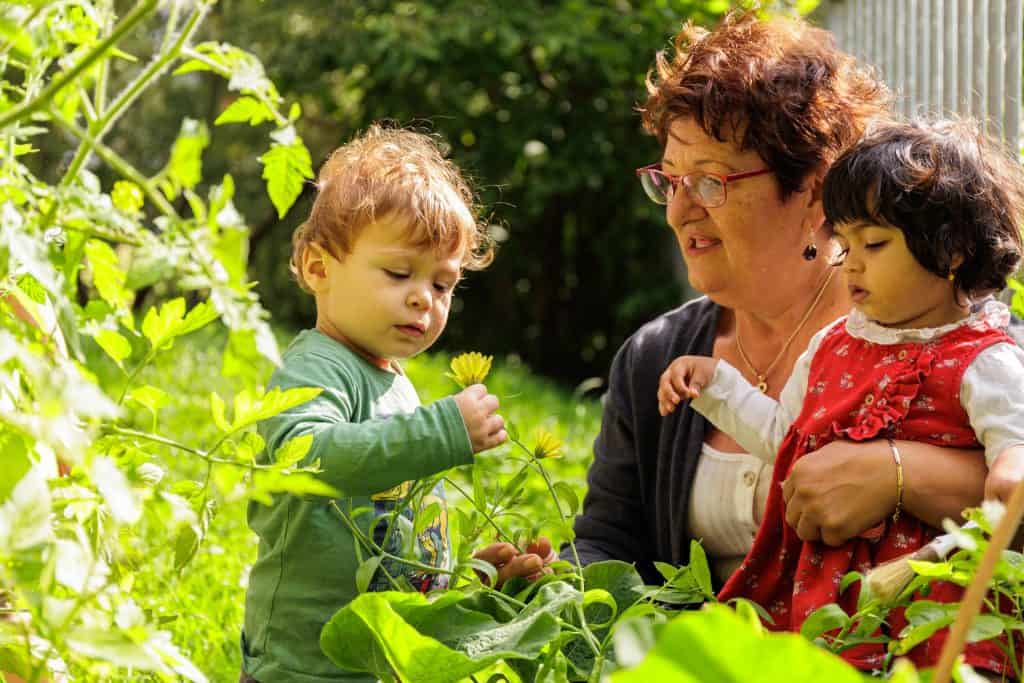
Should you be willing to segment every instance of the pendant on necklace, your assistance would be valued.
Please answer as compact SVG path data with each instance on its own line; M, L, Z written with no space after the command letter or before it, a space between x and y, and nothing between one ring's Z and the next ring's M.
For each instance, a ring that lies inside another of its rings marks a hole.
M767 393L768 386L765 375L757 375L758 382L757 387L763 394Z

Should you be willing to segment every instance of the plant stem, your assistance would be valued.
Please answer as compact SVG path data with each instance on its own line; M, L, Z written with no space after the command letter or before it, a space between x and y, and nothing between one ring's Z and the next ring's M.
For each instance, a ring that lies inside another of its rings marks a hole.
M113 30L110 34L91 50L70 69L64 72L36 97L28 102L23 101L0 115L0 129L28 117L33 113L47 106L51 99L99 59L150 13L157 6L157 0L142 0Z
M161 436L115 425L110 425L105 428L107 432L121 436L138 438L170 447L192 454L211 464L227 465L254 470L269 470L275 468L271 465L263 465L255 463L246 463L212 456L207 452L189 446L166 437Z
M170 204L137 169L115 152L104 145L88 131L65 119L62 114L51 107L49 112L52 119L61 127L79 139L86 148L96 152L98 156L119 174L135 183L151 201L155 205L166 215L176 220L180 219L177 212Z
M191 59L201 62L211 70L224 78L230 79L232 74L230 70L215 61L210 59L205 55L193 49L189 48L184 50L184 54ZM274 103L264 93L254 90L247 90L246 94L255 98L261 102L272 114L275 122L279 127L283 127L290 123L288 119L278 111Z
M472 504L474 508L482 514L487 522L494 528L499 538L511 544L515 547L517 554L522 554L522 551L494 521L490 514L476 503L475 499L467 494L458 484L448 477L444 477L444 481L452 486L467 500Z

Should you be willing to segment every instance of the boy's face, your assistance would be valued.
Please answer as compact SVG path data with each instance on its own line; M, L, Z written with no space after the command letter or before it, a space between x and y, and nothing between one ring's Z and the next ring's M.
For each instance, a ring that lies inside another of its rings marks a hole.
M925 269L916 259L907 245L903 232L896 227L863 222L836 224L834 236L842 249L846 251L842 267L848 286L853 306L859 309L870 319L884 326L900 328L936 327L954 322L963 317L964 311L957 301L952 282Z
M317 305L317 328L366 357L377 362L410 357L431 347L446 326L453 291L461 272L461 253L438 255L433 249L412 246L407 242L407 223L391 214L363 227L350 252L339 261L320 249L323 273L313 284Z

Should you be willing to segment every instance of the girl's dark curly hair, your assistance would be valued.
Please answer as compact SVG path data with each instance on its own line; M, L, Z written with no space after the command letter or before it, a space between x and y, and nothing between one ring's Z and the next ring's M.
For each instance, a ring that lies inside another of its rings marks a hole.
M1001 289L1020 264L1022 252L1021 218L1024 207L1024 173L1019 162L1009 157L999 143L986 137L975 122L967 120L888 122L871 127L865 137L836 160L827 174L823 186L823 203L828 224L864 221L899 228L904 234L908 248L923 268L943 278L954 272L956 288L971 297ZM964 260L954 268L956 255Z

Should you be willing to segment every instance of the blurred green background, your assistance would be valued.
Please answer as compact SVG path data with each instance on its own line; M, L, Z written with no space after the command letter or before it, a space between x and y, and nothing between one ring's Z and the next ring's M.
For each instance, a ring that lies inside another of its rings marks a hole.
M458 292L449 326L437 348L448 351L477 350L524 363L535 371L572 385L592 376L604 377L616 347L639 325L688 297L680 259L659 207L646 200L632 170L659 158L657 142L642 132L636 106L644 97L644 78L656 51L665 47L686 18L709 25L735 4L724 0L535 0L484 2L473 0L382 1L224 0L216 5L198 40L228 41L258 55L285 97L301 101L303 114L298 127L317 168L331 151L373 120L388 119L439 134L450 147L452 158L474 178L500 251L489 270L470 274ZM236 125L210 129L211 143L204 156L203 178L212 183L231 172L238 186L235 202L252 227L250 273L276 325L296 329L313 323L313 301L293 284L287 268L291 232L308 214L315 190L310 183L292 210L280 221L266 195L257 158L266 145L266 130ZM164 77L157 96L137 104L110 145L151 173L162 163L184 116L211 123L233 100L225 82L206 73ZM42 178L56 177L67 160L45 150L34 161ZM157 21L143 39L161 41L164 29ZM761 5L808 8L815 3L786 1Z

